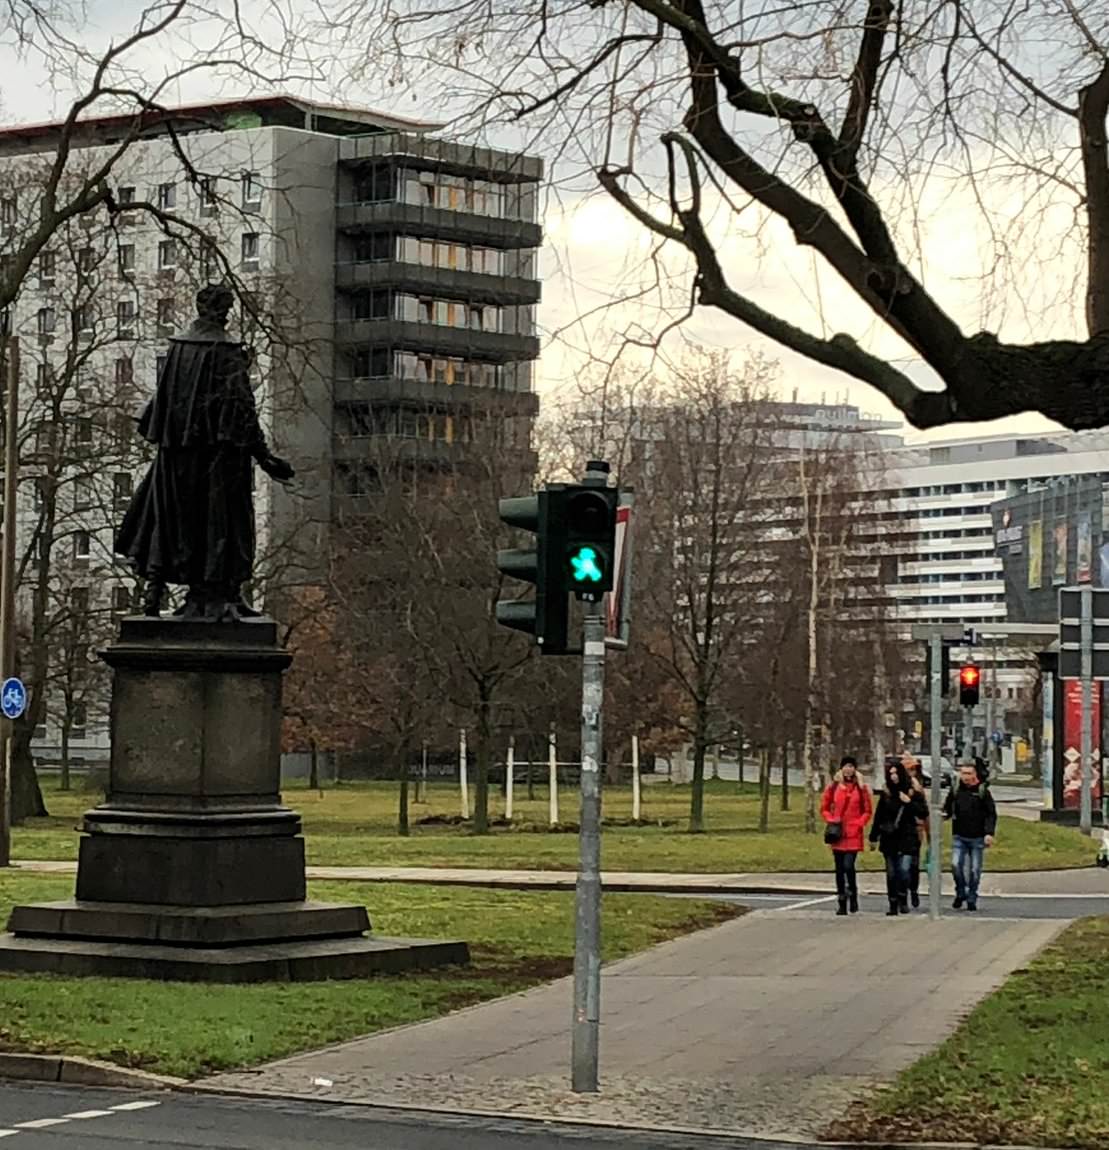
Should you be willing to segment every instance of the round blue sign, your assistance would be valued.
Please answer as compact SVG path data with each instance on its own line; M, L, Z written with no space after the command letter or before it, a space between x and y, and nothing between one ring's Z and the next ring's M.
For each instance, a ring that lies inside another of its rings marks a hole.
M12 678L6 679L0 687L0 709L7 718L14 720L20 717L26 708L27 696L26 688L19 678Z

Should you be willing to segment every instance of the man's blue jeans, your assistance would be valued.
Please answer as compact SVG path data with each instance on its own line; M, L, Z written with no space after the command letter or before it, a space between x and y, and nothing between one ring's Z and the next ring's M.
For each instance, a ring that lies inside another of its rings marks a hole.
M968 838L956 835L953 838L952 863L952 872L955 884L957 898L964 900L970 905L977 905L979 885L983 867L983 859L985 848L985 838Z

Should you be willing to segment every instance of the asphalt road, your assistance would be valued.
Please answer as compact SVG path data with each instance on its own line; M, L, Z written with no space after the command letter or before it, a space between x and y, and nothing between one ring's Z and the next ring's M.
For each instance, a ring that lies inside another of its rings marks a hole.
M0 1084L0 1145L5 1150L136 1150L172 1147L194 1150L504 1150L585 1150L590 1147L630 1150L784 1150L781 1142L619 1130L608 1128L417 1113L350 1105L166 1093L143 1093L34 1084ZM796 1150L816 1150L815 1146L792 1144Z

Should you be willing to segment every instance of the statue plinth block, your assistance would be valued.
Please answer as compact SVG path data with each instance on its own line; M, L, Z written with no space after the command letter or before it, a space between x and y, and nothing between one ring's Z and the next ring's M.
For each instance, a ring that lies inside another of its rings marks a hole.
M106 800L83 817L75 901L14 907L6 935L0 936L0 970L33 970L226 982L362 976L371 972L468 961L466 943L364 937L371 925L364 906L307 903L300 815L281 804L280 788L281 679L292 658L278 645L276 623L264 618L224 622L133 617L123 621L119 640L100 654L113 670L110 771Z

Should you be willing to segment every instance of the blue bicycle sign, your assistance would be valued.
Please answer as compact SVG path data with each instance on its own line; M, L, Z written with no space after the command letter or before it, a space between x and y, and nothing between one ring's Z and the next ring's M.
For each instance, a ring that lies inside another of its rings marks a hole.
M26 688L20 679L12 677L6 680L0 686L0 710L6 718L13 720L19 718L26 708L27 696Z

